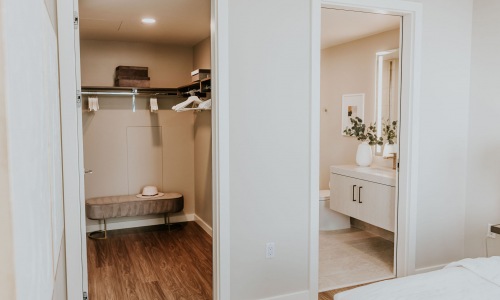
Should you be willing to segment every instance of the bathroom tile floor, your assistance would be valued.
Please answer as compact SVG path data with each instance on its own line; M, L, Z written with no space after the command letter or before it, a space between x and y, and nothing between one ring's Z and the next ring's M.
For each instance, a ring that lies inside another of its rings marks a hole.
M356 228L328 231L320 231L319 238L319 292L340 288L393 277L393 269L394 243L370 233Z

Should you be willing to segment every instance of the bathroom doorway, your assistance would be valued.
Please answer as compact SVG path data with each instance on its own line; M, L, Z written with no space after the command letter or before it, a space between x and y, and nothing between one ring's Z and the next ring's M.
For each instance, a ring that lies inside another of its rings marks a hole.
M398 189L398 141L400 137L401 51L402 16L353 11L326 6L321 8L321 73L320 152L319 181L320 185L319 214L319 288L320 292L392 278L396 276ZM364 140L368 151L364 158L358 147Z
M86 234L106 229L106 239L84 239L83 261L84 275L88 269L88 296L93 299L121 298L127 293L142 298L194 297L198 299L212 299L212 170L211 111L209 106L200 107L211 99L211 1L130 1L110 2L80 0L79 5L79 49L82 110L81 115L82 129L85 199L93 199L99 202L110 198L117 199L134 200L132 206L142 205L138 199L153 200L175 193L177 200L183 200L174 211L168 211L168 215L147 213L147 207L137 207L110 217L104 221L88 213L83 222ZM147 186L154 188L153 195L147 194ZM186 104L191 97L197 97L196 101ZM164 223L179 225L174 229Z

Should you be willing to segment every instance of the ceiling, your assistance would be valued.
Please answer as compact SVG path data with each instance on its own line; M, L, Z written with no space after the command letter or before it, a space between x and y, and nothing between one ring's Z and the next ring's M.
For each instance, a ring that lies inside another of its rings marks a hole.
M175 45L192 46L210 36L210 0L91 0L79 0L80 24L80 35L82 39L108 40L119 41L146 42ZM141 19L146 17L155 18L156 24L142 24Z
M321 48L323 49L362 38L372 35L399 28L401 17L388 15L350 11L322 8L321 31Z

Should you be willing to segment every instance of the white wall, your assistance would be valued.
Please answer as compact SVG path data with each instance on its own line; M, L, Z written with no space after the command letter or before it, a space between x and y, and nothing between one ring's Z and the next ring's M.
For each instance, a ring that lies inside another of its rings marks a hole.
M67 299L67 284L66 259L66 255L65 240L63 236L63 241L59 259L58 264L56 270L54 282L54 289L52 299L55 300L60 300Z
M498 154L500 147L500 136L497 131L500 112L500 102L498 98L500 93L500 57L498 53L500 46L500 20L498 16L500 12L500 2L495 0L475 0L473 14L472 47L471 98L469 108L469 114L467 172L468 177L467 190L465 252L468 257L485 256L485 238L487 223L500 224L500 158ZM489 254L499 253L500 245L498 239L489 241Z
M15 291L14 256L14 252L11 203L10 188L9 158L8 153L8 123L6 111L6 107L5 76L5 66L4 62L5 50L5 40L3 36L4 23L0 21L0 189L5 194L0 199L0 226L3 230L3 241L0 245L0 280L0 299L15 299ZM4 1L0 0L0 20L4 17Z
M347 137L342 134L342 95L364 93L365 97L364 110L364 123L372 123L376 121L376 53L387 50L398 49L400 38L399 29L396 29L321 50L321 100L320 149L320 189L328 189L329 177L329 169L331 165L346 164L355 164L355 153L360 142L354 137Z
M7 143L2 143L2 154L5 159L5 149L8 154L8 166L3 166L7 172L11 193L6 196L11 205L12 231L7 234L7 243L12 232L13 259L15 274L9 274L7 283L15 283L16 299L52 299L57 266L64 261L59 260L63 238L61 174L60 147L57 45L57 37L44 1L33 0L22 1L8 0L3 3L2 14L0 19L3 38L2 45L5 77L3 81L5 102L5 108L0 114L7 131L0 133L5 135Z
M302 299L308 299L309 242L310 148L310 57L311 25L309 1L264 1L231 0L229 4L229 47L230 151L229 155L230 171L230 247L231 299L256 299L303 291ZM276 242L276 258L265 259L265 244L270 241Z
M420 107L418 196L417 212L416 269L440 265L464 257L464 232L466 177L467 141L469 98L471 40L472 0L444 0L440 1L422 0L423 6L422 66Z

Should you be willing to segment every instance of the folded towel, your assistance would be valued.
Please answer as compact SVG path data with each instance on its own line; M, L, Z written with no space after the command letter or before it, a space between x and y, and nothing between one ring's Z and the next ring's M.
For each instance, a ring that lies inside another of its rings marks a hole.
M158 107L157 98L150 98L150 111L153 112L158 111Z
M88 102L89 108L88 106L89 111L98 111L99 109L98 98L96 97L90 97L88 98Z

